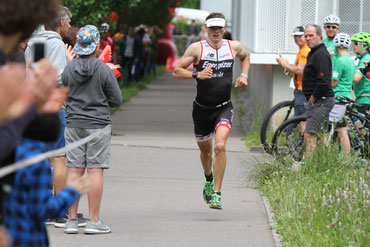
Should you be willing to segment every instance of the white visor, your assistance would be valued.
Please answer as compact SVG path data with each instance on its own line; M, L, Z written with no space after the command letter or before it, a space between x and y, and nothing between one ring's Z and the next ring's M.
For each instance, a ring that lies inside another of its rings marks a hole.
M205 23L207 27L211 27L216 26L221 27L225 27L226 22L225 19L221 18L210 18L212 19L208 19Z

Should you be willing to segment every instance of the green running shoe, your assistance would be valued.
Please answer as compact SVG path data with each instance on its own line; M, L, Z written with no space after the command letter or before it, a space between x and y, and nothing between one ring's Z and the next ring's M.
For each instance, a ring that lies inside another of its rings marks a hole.
M214 183L214 179L210 182L209 183L206 179L205 182L205 184L203 190L203 195L204 201L208 204L210 203L212 194L213 192Z
M214 191L211 197L210 208L215 209L222 210L221 197L221 192Z

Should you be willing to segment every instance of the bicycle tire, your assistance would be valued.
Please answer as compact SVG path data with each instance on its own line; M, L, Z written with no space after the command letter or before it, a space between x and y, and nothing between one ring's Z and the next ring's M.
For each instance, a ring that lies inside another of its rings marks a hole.
M289 119L281 124L274 133L272 140L272 151L274 156L278 159L284 157L289 156L296 161L301 161L303 157L305 149L304 135L300 133L299 123L306 120L305 116L292 117L294 118Z
M261 144L262 144L265 151L270 154L273 154L269 139L267 136L267 131L272 128L272 133L274 133L277 127L291 116L293 116L294 105L294 101L284 101L277 104L273 107L266 113L261 126L260 135ZM278 119L276 123L272 124L272 121ZM283 116L281 117L277 116L278 112Z

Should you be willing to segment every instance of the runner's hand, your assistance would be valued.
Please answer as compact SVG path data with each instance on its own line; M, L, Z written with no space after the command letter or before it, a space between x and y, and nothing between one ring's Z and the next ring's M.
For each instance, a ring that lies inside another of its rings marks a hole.
M212 78L213 72L213 66L209 67L208 67L199 72L198 73L197 79L203 80L210 79Z
M234 87L245 88L249 85L248 84L246 77L242 76L240 76L236 79Z

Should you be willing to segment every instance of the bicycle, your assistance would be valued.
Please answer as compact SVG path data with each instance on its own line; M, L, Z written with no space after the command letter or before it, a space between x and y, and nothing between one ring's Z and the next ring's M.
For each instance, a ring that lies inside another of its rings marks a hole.
M261 126L260 135L260 139L264 149L268 154L273 154L272 146L270 146L273 134L280 125L291 117L294 113L294 101L283 101L272 107L265 115Z
M335 97L339 102L336 104L344 105L343 115L337 114L336 119L331 119L329 132L327 136L328 143L334 143L338 140L335 131L335 122L343 118L347 125L347 131L349 136L352 152L357 153L363 158L368 157L369 153L369 141L370 115L359 113L355 108L360 106L353 101L343 97ZM306 117L304 116L297 116L299 117L294 117L282 123L276 130L272 139L272 151L275 157L280 158L280 157L291 156L296 161L302 161L305 150L305 143L303 134L299 127L299 122L305 121ZM354 121L356 117L361 123L362 128L359 128Z

